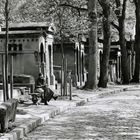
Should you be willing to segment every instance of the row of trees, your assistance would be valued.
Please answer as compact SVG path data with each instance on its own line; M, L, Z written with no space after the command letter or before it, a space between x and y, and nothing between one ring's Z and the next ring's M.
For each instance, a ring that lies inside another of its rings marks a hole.
M10 11L10 17L9 22L25 22L34 21L38 22L47 21L53 20L57 28L57 33L56 37L62 41L64 37L68 37L72 40L76 40L78 34L89 34L89 66L88 71L89 75L88 80L86 87L90 89L95 89L97 86L102 87L107 87L108 77L108 66L110 50L110 45L115 44L120 45L121 49L122 59L122 66L121 64L122 72L122 80L124 84L128 84L130 81L129 76L128 61L128 57L126 45L126 42L129 41L130 34L134 34L129 29L135 27L135 20L136 22L136 34L135 45L137 50L136 53L136 60L135 73L133 79L134 82L139 82L139 61L140 43L138 38L140 31L139 33L140 28L139 17L140 13L139 8L140 4L139 0L129 1L131 0L46 0L19 0L16 3L16 6L11 6L12 7ZM100 73L99 83L97 83L97 61L98 39L103 43L103 56ZM0 10L1 8L0 15L1 19L1 23L3 24L5 13L2 9L4 9L1 4ZM5 5L5 0L1 0L2 4ZM134 10L136 7L136 19ZM11 5L13 5L15 2L12 2ZM16 1L18 0L14 0L12 1Z

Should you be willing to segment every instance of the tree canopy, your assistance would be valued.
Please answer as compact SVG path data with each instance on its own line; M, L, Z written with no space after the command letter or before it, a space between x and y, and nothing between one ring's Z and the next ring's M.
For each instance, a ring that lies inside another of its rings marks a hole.
M105 0L51 0L9 0L9 22L51 22L53 21L56 27L57 31L56 37L59 41L63 38L70 38L72 42L73 40L77 40L78 34L88 34L91 30L91 25L93 25L94 21L97 20L96 27L98 31L98 35L97 36L103 44L103 41L105 33L104 26L105 20L108 20L111 25L111 29L108 25L110 32L110 39L107 41L115 42L123 48L122 55L126 49L126 46L122 46L125 40L129 41L132 35L134 39L135 29L136 20L135 13L135 7L134 3L128 0L109 0L111 1ZM0 24L4 24L5 18L5 0L0 0ZM96 41L92 40L91 42L94 47L92 49L96 47L97 45ZM97 7L96 6L89 12L90 7L93 6L93 3L96 3ZM97 34L93 27L91 33L92 37L96 37L92 34L93 33ZM109 17L106 15L108 12L109 8L110 13ZM107 3L108 8L104 8ZM120 32L121 29L125 32ZM97 11L97 17L95 16Z

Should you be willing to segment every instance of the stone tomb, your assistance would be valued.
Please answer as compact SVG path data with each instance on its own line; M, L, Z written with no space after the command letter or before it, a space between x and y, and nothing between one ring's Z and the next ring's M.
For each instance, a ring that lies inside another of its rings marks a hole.
M45 22L42 23L18 23L10 24L9 27L9 38L8 42L9 60L12 55L13 59L13 75L16 74L16 75L20 74L31 75L36 79L38 75L39 71L43 73L49 86L55 87L55 78L53 72L53 41L53 37L55 30L55 28L53 24L49 24ZM1 56L4 55L5 47L5 27L2 27L0 34L0 52ZM2 73L2 62L0 62L0 73Z

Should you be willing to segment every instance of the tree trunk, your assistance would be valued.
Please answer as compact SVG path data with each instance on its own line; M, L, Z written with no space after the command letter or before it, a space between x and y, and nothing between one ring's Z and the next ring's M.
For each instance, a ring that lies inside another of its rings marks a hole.
M125 34L124 19L120 18L119 21L119 27L120 29L119 34L120 40L121 54L122 54L121 59L121 63L122 77L122 83L125 84L129 84L130 77L129 70L128 65L129 67L128 55L126 45Z
M136 18L136 30L135 41L135 45L136 51L135 49L136 54L135 61L135 68L134 75L132 81L133 82L137 82L138 84L139 80L139 75L140 65L139 67L140 63L140 38L139 40L140 32L140 1L139 0L135 0L136 12L135 10Z
M5 7L5 15L6 29L6 34L5 49L5 80L6 92L5 90L6 96L7 101L9 98L8 82L8 28L9 14L9 8L8 4L9 6L9 2L10 1L6 0Z
M91 23L89 27L89 54L89 61L88 74L88 78L86 88L91 89L95 89L97 86L97 10L96 12L97 6L97 0L89 0L88 3L88 11L89 19Z
M98 86L101 87L105 88L107 87L108 77L108 70L109 64L110 48L111 36L110 21L110 8L109 1L107 0L103 0L105 1L100 1L100 3L103 9L104 18L103 19L103 31L104 35L103 50L103 54L101 63L100 76Z
M116 0L116 4L118 9L120 9L121 6L122 6L122 12L121 10L119 11L119 15L116 16L118 16L119 28L119 36L121 51L122 56L121 59L121 63L122 79L122 83L124 84L128 84L130 79L129 67L127 66L129 66L128 55L126 46L125 33L125 24L126 6L127 0L123 0L123 4L121 4L121 1L120 0Z

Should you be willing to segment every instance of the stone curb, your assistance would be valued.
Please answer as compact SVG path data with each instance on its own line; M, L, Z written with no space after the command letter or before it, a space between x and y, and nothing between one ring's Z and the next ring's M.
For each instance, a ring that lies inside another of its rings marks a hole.
M5 134L5 135L0 137L0 140L20 140L30 132L45 121L50 120L48 119L52 118L57 115L67 110L71 109L76 106L81 106L85 104L85 103L94 99L96 97L89 97L91 98L81 99L79 102L78 100L75 104L74 102L66 106L59 107L58 109L51 111L53 112L43 114L41 117L37 117L27 124L23 124L17 127L9 133ZM120 92L125 91L132 88L132 86L131 87L125 87L120 89L108 91L109 92L104 92L99 94L99 97L102 98L106 96L108 96L112 94L115 94ZM133 86L133 87L137 87L135 86Z
M134 86L126 87L114 90L102 93L99 94L99 97L102 98L113 94L120 93L127 90L132 89L132 87L136 88L137 86L138 88L138 85L134 85Z
M37 117L33 120L27 124L23 124L17 127L9 133L5 134L4 136L0 137L0 140L21 140L25 135L26 137L26 134L30 132L45 121L50 120L48 119L52 118L57 115L67 110L71 109L76 106L84 105L86 102L86 100L82 100L80 101L75 103L71 103L70 105L58 108L59 109L53 110L53 111L49 113L43 114L43 116L39 117Z

